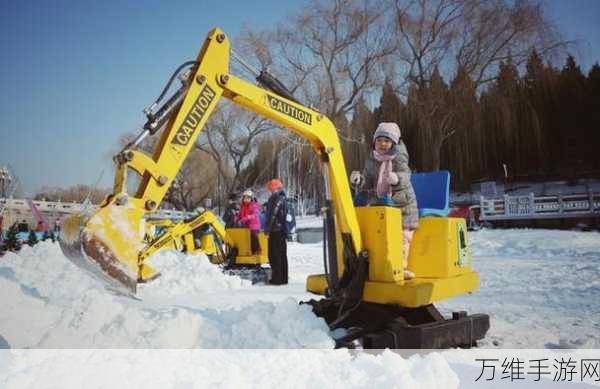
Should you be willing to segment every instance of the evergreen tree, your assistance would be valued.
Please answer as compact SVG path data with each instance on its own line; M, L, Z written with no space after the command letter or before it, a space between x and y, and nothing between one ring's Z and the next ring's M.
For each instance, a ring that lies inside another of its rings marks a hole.
M597 158L596 150L600 150L600 66L597 61L588 72L588 95L586 99L587 103L587 112L589 116L588 124L589 134L589 149L587 160L590 167L596 171L600 169L600 158Z
M39 242L38 241L37 235L34 230L30 230L27 244L31 247L32 247Z
M475 83L466 71L461 67L450 84L449 95L449 105L453 112L453 128L457 130L445 143L442 149L442 167L450 170L453 174L453 185L470 182L473 176L478 177L477 171L483 163L481 158L483 145L479 125L479 107Z
M370 149L369 144L370 144L373 131L377 124L374 113L370 111L366 103L365 99L361 96L358 101L350 124L351 134L350 142L345 150L345 158L347 165L348 171L357 170L362 170L364 166L368 153Z
M16 223L15 223L8 229L6 242L5 240L6 249L10 251L19 251L21 248L21 244L18 239L17 235L18 233L18 227Z
M400 124L400 119L402 104L393 87L390 79L386 79L382 88L382 93L379 107L375 110L374 115L377 122L395 122ZM372 135L375 129L372 127L370 135Z
M558 171L560 175L571 175L581 170L583 161L582 156L589 153L589 142L586 131L587 124L586 105L585 96L586 78L582 73L573 56L569 55L564 66L561 71L560 76L560 91L559 95L560 99L560 131L557 135L559 143L559 149L560 153Z

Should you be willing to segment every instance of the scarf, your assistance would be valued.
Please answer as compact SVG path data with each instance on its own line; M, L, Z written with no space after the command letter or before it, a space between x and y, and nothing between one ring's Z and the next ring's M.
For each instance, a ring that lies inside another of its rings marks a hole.
M378 175L376 188L377 196L380 198L384 197L387 195L391 195L391 186L388 180L389 173L392 172L392 162L397 156L399 152L398 148L394 146L385 154L380 154L377 150L373 150L373 158L380 163Z

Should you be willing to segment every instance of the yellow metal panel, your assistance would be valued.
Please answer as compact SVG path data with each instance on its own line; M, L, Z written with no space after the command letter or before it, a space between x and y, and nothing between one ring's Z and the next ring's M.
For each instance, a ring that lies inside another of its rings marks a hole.
M203 235L200 237L202 251L207 255L210 256L215 255L217 252L217 248L215 243L214 236L211 234L207 233Z
M420 219L419 227L415 232L410 249L409 268L419 278L438 278L451 277L471 271L471 258L468 248L465 220L461 218L426 217Z
M236 247L238 251L238 255L236 259L236 264L241 265L264 264L268 264L268 250L267 237L263 232L259 232L259 242L261 249L261 254L257 255L253 255L251 251L250 236L250 230L245 228L231 228L226 230L226 233L231 242L232 247Z
M362 235L363 243L369 254L369 280L377 282L403 282L403 260L402 222L401 209L390 207L379 206L377 207L362 207L356 208L357 217Z
M383 304L391 304L413 308L435 303L439 301L463 294L471 292L477 289L479 284L479 278L477 273L473 272L468 272L450 278L430 279L417 278L399 283L366 282L363 294L363 300L367 302ZM307 291L315 294L324 295L328 284L324 274L318 275L310 275L307 280Z
M214 29L209 33L197 58L200 64L190 76L190 88L177 114L168 123L155 151L153 157L156 162L155 169L171 180L175 177L198 136L223 93L223 89L218 85L217 77L229 64L230 42L220 29ZM162 185L155 180L151 179L149 174L145 174L144 178L136 196L145 200L152 199L159 205L170 185ZM224 40L217 40L216 36L223 33Z
M327 280L324 274L320 274L316 275L309 275L307 279L307 291L315 294L324 295L325 291L328 286Z
M193 253L195 250L195 245L194 238L192 233L187 233L189 234L184 235L184 245L186 249L185 251L189 253Z
M374 282L366 282L363 297L364 301L383 304L393 304L412 308L432 304L445 299L471 292L478 288L479 282L479 278L477 273L471 271L450 278L430 279L414 278L416 279L406 281L403 285L398 284Z

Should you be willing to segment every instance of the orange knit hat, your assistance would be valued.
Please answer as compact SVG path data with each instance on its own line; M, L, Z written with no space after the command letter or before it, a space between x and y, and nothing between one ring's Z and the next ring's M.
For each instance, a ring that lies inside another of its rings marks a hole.
M266 186L269 192L273 192L283 187L283 186L282 182L278 179L273 179L269 181Z

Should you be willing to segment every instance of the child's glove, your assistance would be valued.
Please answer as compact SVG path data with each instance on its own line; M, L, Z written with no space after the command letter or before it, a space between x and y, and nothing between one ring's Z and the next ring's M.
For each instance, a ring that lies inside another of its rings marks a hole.
M361 184L363 178L360 172L358 171L352 171L350 175L350 182L354 185L360 185L360 182Z

